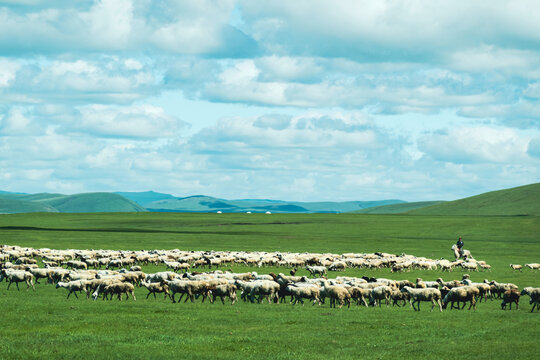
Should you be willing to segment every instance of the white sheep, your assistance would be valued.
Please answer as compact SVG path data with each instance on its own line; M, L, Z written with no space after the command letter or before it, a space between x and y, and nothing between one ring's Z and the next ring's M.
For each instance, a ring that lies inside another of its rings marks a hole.
M410 297L410 301L411 305L415 311L420 311L420 301L429 301L432 303L432 307L431 311L432 311L436 303L438 304L441 312L442 312L441 298L441 294L439 290L434 288L428 288L416 289L406 286L401 289L402 292L407 292ZM413 305L417 302L418 308Z
M69 296L73 293L77 299L78 297L76 291L83 292L86 294L88 299L88 290L86 286L86 281L82 280L77 280L75 281L63 282L59 282L56 284L56 288L64 288L68 290L69 290L68 294L66 299L69 299Z
M322 266L314 266L306 265L306 269L310 274L310 275L314 277L317 275L323 276L327 274L327 270L326 267Z
M540 264L538 263L529 263L531 264L526 264L524 265L532 270L536 270L540 269Z
M336 300L339 304L340 309L346 302L350 309L350 302L351 296L347 289L343 287L335 285L331 285L326 279L323 283L326 296L330 297L330 306L335 308L336 304Z
M540 288L527 287L522 290L521 295L529 295L530 299L529 303L533 305L531 311L532 312L536 309L540 310Z
M515 271L517 270L522 271L522 265L516 264L510 264L511 269Z
M392 292L392 288L388 286L384 285L373 288L370 293L370 303L381 306L381 300L385 300L386 305L388 308L390 296Z
M31 273L26 271L6 269L2 269L0 276L0 282L5 278L9 283L7 289L8 291L12 283L16 283L17 290L19 290L18 282L25 282L27 285L27 291L30 286L35 290L34 282L33 281L34 277Z
M293 305L296 305L300 301L304 305L303 299L309 299L313 301L313 305L317 303L321 304L319 297L320 291L318 287L314 285L303 285L305 286L288 285L287 290L291 293L295 300L294 299Z
M464 302L462 309L465 307L467 301L470 301L469 311L472 306L476 311L476 296L479 295L480 291L479 289L473 286L461 286L459 287L455 287L449 290L449 291L446 295L443 300L443 308L446 308L449 302L452 302L451 309L454 307L454 302L458 302L458 310L459 308L459 302Z

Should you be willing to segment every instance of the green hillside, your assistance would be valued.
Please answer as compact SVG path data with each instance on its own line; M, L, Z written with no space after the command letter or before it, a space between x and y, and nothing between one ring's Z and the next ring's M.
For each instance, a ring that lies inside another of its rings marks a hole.
M0 198L0 214L7 213L11 214L18 213L43 212L58 212L58 210L51 206L47 204L39 203L31 201L22 200L7 198Z
M66 213L85 212L137 212L146 211L143 207L119 195L111 193L82 193L84 194L67 195L39 201L50 205L62 212Z
M116 192L116 194L120 195L144 207L153 202L168 199L172 199L176 198L173 195L151 191L147 191L145 192Z
M395 214L402 213L416 209L439 204L444 203L444 201L426 201L422 202L416 202L393 204L373 207L360 210L354 211L354 213L370 214Z
M520 215L540 215L540 183L527 185L514 188L490 192L458 200L447 202L432 206L425 207L407 212L408 214L421 215Z
M78 213L89 212L135 212L146 211L146 209L135 203L119 195L111 193L88 193L69 195L43 193L33 194L26 194L0 193L0 213L50 212Z

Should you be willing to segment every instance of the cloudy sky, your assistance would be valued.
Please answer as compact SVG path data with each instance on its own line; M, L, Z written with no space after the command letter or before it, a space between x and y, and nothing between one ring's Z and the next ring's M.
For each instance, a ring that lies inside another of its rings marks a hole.
M202 194L225 198L265 198L303 201L400 199L407 200L447 200L540 181L540 6L537 0L507 1L320 1L102 0L90 1L34 0L0 1L0 190L25 192L156 191L182 196Z

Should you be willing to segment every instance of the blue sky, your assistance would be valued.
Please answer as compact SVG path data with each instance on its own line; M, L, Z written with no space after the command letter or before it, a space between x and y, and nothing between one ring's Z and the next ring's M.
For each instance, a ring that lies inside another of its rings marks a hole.
M538 1L273 1L269 2L192 0L0 1L0 190L28 192L157 191L182 196L202 194L225 198L265 198L303 201L400 199L407 200L447 200L540 181L540 29Z

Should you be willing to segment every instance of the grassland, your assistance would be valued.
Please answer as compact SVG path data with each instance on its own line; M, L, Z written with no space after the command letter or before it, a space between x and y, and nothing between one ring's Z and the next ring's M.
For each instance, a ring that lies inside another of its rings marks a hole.
M500 301L479 304L477 312L460 311L430 312L426 303L419 314L408 308L370 308L330 309L327 304L322 307L240 303L234 306L217 304L175 304L161 300L145 300L146 290L137 289L138 302L65 300L66 292L47 285L38 285L36 293L5 289L6 283L0 285L0 307L3 311L0 352L4 358L161 358L166 357L208 359L266 358L270 359L375 358L427 358L454 359L461 350L473 358L534 358L539 351L540 313L530 313L527 301L523 299L520 311L500 311ZM460 234L476 259L484 259L493 266L492 272L472 274L473 282L486 278L513 282L520 286L540 286L540 272L511 272L508 263L540 262L540 218L533 216L424 216L336 214L179 214L131 213L124 214L17 214L0 216L0 243L35 247L128 249L263 250L326 252L375 252L406 253L434 258L451 258L450 247ZM440 276L446 279L459 278L463 272L416 271L394 275L387 270L365 270L351 269L344 274L358 276L365 275L414 280L418 275L430 281ZM285 269L264 268L255 270L261 273ZM150 266L143 270L152 272L162 268ZM234 267L235 271L249 270L244 267Z
M441 204L421 208L409 211L408 214L421 215L509 215L513 216L526 215L540 216L540 210L539 202L540 196L540 183L537 183L518 187L490 192L458 200L446 202Z

